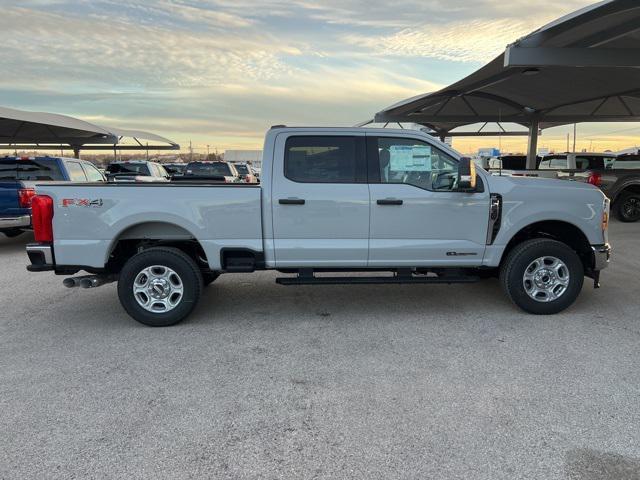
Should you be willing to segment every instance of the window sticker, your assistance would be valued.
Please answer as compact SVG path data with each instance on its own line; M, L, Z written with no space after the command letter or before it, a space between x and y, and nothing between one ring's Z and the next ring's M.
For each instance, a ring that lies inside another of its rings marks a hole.
M390 148L390 169L393 171L432 171L431 148L428 146L417 145L413 146L407 145L392 145Z

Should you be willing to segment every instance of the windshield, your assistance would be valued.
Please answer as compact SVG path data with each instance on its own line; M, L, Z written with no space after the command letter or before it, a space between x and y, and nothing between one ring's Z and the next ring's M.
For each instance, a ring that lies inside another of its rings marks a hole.
M35 181L39 180L50 181L54 181L65 180L57 160L52 158L19 159L11 158L0 159L0 180L16 180Z
M149 170L146 164L140 163L115 163L109 165L106 170L108 174L127 174L142 175L149 176Z
M187 165L186 172L187 175L202 176L233 176L230 166L226 163L220 162L195 162Z

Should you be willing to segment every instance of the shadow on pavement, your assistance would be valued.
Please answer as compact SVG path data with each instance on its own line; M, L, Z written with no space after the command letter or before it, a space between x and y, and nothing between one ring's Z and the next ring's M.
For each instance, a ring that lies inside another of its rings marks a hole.
M577 449L569 451L566 457L566 468L567 478L571 480L633 480L640 479L640 459L588 449Z
M26 232L16 237L12 238L7 238L4 234L0 233L0 257L6 254L13 254L21 251L24 252L25 248L28 243L34 242L33 233L31 232ZM26 259L26 253L25 256Z

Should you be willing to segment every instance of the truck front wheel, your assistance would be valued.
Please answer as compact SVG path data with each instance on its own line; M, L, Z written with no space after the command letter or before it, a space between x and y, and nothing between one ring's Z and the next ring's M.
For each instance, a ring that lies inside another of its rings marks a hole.
M145 325L157 327L177 324L189 315L195 307L200 297L203 286L203 280L199 268L193 259L179 249L163 247L154 247L137 254L129 259L121 271L118 283L118 296L123 307L132 318Z
M584 271L582 263L575 251L563 243L558 241L547 239L533 239L516 246L508 255L501 266L500 279L503 288L511 300L519 307L525 311L534 314L553 314L561 312L573 304L582 289L584 278Z

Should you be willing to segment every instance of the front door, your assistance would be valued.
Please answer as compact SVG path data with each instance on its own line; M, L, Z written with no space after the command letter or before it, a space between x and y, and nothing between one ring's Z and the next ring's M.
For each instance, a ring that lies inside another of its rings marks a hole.
M367 266L369 225L369 191L366 179L365 135L290 135L282 134L277 137L275 151L285 153L274 156L273 170L272 203L275 258L277 268L294 267L363 267Z
M372 267L385 266L476 266L482 263L486 243L490 197L486 187L479 180L480 191L473 193L457 191L457 160L434 145L418 139L369 136L367 141L370 177L371 233L368 265Z

